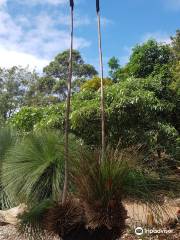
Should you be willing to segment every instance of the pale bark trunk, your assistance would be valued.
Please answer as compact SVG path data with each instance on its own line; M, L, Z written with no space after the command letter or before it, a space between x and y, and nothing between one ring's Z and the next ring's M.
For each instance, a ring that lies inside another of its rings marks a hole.
M67 81L68 88L66 106L65 123L65 175L63 192L62 197L62 202L63 204L66 200L68 187L68 173L69 155L69 118L70 113L71 97L71 92L72 74L72 62L73 44L73 9L71 6L71 42L69 58L69 70L68 83Z
M101 32L100 15L98 11L97 13L98 29L98 36L99 52L99 58L100 70L101 86L101 137L102 151L102 155L101 159L102 161L104 157L105 147L105 111L104 94L104 85L103 80L104 76L103 69L103 64L102 51L102 47Z

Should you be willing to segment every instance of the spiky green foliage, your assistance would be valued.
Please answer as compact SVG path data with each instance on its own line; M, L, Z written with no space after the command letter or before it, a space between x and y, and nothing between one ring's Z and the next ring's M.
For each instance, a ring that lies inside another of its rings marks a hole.
M166 178L162 179L156 176L152 175L148 175L144 174L141 170L133 169L129 168L129 170L124 182L124 190L123 192L124 198L129 199L133 199L131 200L147 203L158 203L162 199L159 199L159 195L163 192L165 195L169 195L172 197L178 197L178 196L180 192L180 187L179 180L175 178L171 179Z
M146 176L138 166L134 165L135 161L137 165L137 159L133 159L138 155L133 153L131 155L108 149L106 152L104 161L100 164L100 153L98 152L81 154L81 158L76 168L74 178L77 189L77 194L81 200L85 203L86 215L91 226L97 227L105 225L109 228L117 225L117 216L119 212L118 218L123 221L126 215L122 207L120 208L122 200L132 200L141 203L145 203L151 206L151 208L155 211L158 216L162 211L158 195L163 191L167 193L170 191L179 193L180 188L177 180L164 179L162 180L154 176ZM121 211L117 210L121 209Z
M8 151L18 140L18 136L16 131L10 128L5 127L0 129L0 206L1 208L5 208L10 207L11 204L7 194L4 190L2 184L2 165L4 161L4 159Z
M10 128L4 127L6 128L1 128L0 131L0 162L2 163L3 160L5 155L10 147L15 144L15 143L17 139L17 135L16 131Z
M62 135L58 132L49 132L45 131L43 132L33 133L27 136L19 143L12 148L9 152L4 162L3 167L2 179L4 188L11 198L13 202L20 203L24 203L32 205L35 203L38 203L43 200L49 198L56 200L60 198L62 187L64 175L64 140ZM74 152L77 145L76 141L71 138L70 145L70 157L73 157Z
M104 227L108 229L118 229L118 236L121 235L125 227L125 221L127 214L121 202L123 181L125 177L127 169L123 162L118 160L118 156L112 151L106 151L103 161L100 161L101 155L99 151L93 152L84 152L81 154L81 158L79 162L78 162L74 171L74 179L77 189L77 195L83 203L85 209L85 213L87 220L87 224L90 228L94 229Z
M93 203L95 199L102 201L104 205L107 205L108 201L113 198L114 194L120 197L119 192L121 191L120 184L123 178L124 173L126 170L125 166L123 166L121 161L117 161L112 154L112 152L106 153L104 161L100 164L100 151L87 151L81 153L81 159L77 164L74 170L74 176L75 182L77 186L77 193L81 199L86 200L88 199L88 203Z

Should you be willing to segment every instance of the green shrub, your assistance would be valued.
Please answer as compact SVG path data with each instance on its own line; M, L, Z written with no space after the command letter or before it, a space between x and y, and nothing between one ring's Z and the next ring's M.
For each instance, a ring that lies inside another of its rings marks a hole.
M142 144L148 146L150 151L161 148L162 151L166 151L171 154L176 155L175 151L173 147L179 135L179 125L177 121L179 119L178 94L159 76L145 78L141 79L130 78L105 88L105 109L106 131L106 143L116 146L119 142L119 146L126 147L133 145ZM77 94L73 95L70 118L71 124L71 132L83 140L87 144L95 146L100 145L101 131L100 123L101 119L100 110L100 95L99 91L85 90ZM10 122L13 122L16 127L29 130L36 129L44 129L53 128L63 130L64 128L64 118L65 106L63 102L52 106L37 110L35 110L35 116L40 116L40 118L36 117L32 118L31 109L30 110L30 116L27 115L23 116L24 112L24 109L15 115ZM27 124L29 119L30 123Z
M9 121L9 124L12 126L16 127L18 130L27 132L32 130L33 129L35 124L41 120L43 115L43 108L33 107L23 107L19 112L14 115L13 116Z
M90 80L87 80L83 85L82 83L81 90L86 91L96 91L100 89L101 85L101 79L99 77L95 77ZM103 81L104 86L109 86L113 84L112 80L107 78L106 77Z

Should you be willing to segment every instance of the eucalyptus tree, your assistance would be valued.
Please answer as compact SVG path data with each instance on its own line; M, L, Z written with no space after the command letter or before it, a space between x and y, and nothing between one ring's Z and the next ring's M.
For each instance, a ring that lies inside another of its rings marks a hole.
M48 92L45 90L50 90L51 95L54 94L58 97L61 101L66 99L67 95L67 90L68 92L66 81L69 76L68 77L69 65L69 50L66 50L61 53L60 53L55 57L53 61L50 62L48 66L46 66L43 70L43 80L44 92ZM91 78L96 75L97 75L97 71L96 70L92 65L85 63L79 51L73 49L72 52L72 61L73 71L72 75L73 79L72 84L72 91L76 92L79 88L81 83ZM49 85L50 82L50 87Z

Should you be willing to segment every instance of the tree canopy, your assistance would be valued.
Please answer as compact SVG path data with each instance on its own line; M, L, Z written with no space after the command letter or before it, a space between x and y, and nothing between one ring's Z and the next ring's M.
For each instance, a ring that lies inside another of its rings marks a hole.
M44 76L40 81L40 85L47 94L49 94L49 92L56 94L61 100L65 99L66 95L67 86L66 85L66 81L68 77L69 57L69 51L67 50L57 55L52 62L50 62L48 66L47 66L43 69L44 75ZM81 83L97 74L97 72L93 66L85 63L80 54L77 50L73 50L73 91L76 91L78 87L79 88Z
M146 153L152 156L152 154L160 158L167 155L169 159L178 161L180 152L180 138L179 134L180 130L180 103L179 99L180 95L179 89L180 79L179 42L179 32L178 30L176 36L172 37L172 45L159 43L154 40L150 40L134 47L128 63L124 66L120 65L118 58L114 57L109 60L109 73L110 77L104 79L105 93L106 142L112 146L118 146L122 148L134 146L144 146ZM64 119L66 91L66 82L68 67L68 51L58 54L55 58L44 70L43 76L22 74L22 69L15 69L22 76L27 76L19 79L25 79L29 76L30 81L25 81L17 80L22 85L17 85L16 81L10 81L13 87L13 91L8 90L8 94L13 96L7 104L13 103L14 105L6 108L6 123L24 132L35 131L41 129L58 129L64 132ZM73 64L74 68L73 79L73 92L70 118L71 128L71 133L73 133L85 143L93 147L100 145L100 93L99 89L100 85L100 80L96 75L97 73L94 67L85 63L78 51L73 51ZM11 79L11 72L14 80L16 75L15 73L8 70L2 70L0 75L8 77L2 79ZM3 99L6 95L1 89L1 102L6 103ZM7 107L2 104L1 109L1 114L3 117L3 107ZM5 84L5 80L1 80L0 84Z
M26 67L26 69L15 67L13 67L9 69L0 69L0 121L6 121L14 113L21 107L25 104L26 94L28 90L28 86L32 84L35 80L36 76L35 72L30 72Z

